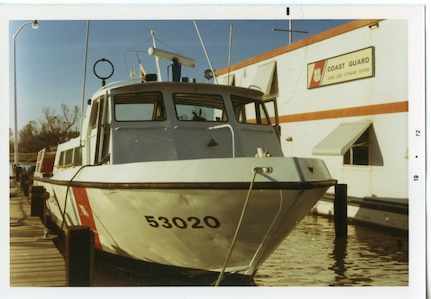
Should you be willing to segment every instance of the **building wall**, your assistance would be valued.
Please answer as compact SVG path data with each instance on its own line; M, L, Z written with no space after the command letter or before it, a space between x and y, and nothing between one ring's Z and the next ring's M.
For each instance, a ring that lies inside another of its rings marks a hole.
M252 85L258 66L276 60L276 93L281 124L281 143L285 155L322 158L326 163L333 177L348 185L349 195L358 197L369 196L397 198L401 200L408 198L408 141L407 137L408 123L408 67L407 54L408 38L407 34L408 24L406 20L379 20L379 28L372 30L366 24L340 34L336 30L326 35L317 42L313 42L315 37L302 41L303 46L297 47L293 44L284 51L277 51L277 55L264 55L262 59L255 59L249 64L243 64L238 68L232 67L236 85L246 87ZM362 166L356 165L343 165L343 156L316 156L312 154L312 148L341 123L361 121L372 121L372 130L374 135L371 155L381 162L370 165ZM310 89L307 88L307 64L366 48L374 46L375 68L375 76L363 79ZM227 74L218 73L221 78Z
M358 117L339 118L282 124L282 133L281 142L285 156L299 156L320 158L324 160L333 177L341 183L347 183L349 195L358 197L375 196L382 198L397 198L404 199L408 198L408 161L407 132L407 113L395 113L389 114ZM379 152L370 154L375 156L381 155L382 165L343 165L343 156L317 156L312 154L312 148L341 123L363 121L363 120L372 121L376 139L372 148L377 148ZM286 141L287 137L291 137L292 141Z

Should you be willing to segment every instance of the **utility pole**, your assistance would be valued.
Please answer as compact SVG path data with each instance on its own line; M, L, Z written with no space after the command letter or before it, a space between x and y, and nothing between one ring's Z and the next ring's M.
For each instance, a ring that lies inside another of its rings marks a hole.
M290 18L289 23L289 29L283 29L275 28L271 29L274 31L285 32L289 32L289 44L293 43L292 42L292 34L293 32L298 33L308 34L309 33L308 31L294 30L292 28L292 21Z

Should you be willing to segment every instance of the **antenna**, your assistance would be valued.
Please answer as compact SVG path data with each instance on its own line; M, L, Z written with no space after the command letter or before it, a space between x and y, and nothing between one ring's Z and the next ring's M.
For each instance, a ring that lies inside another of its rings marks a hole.
M86 74L88 55L88 46L89 38L90 22L91 21L87 20L86 33L85 51L84 64L84 70L83 83L82 94L81 113L80 132L80 146L83 146L82 133L84 119L85 115L84 113L84 109L86 82Z
M209 65L211 70L213 74L215 73L210 60L208 54L206 50L206 48L202 39L199 29L195 20L193 20L194 25L196 30L201 43L203 49ZM215 80L218 85L218 82L217 77L214 77Z
M186 66L194 68L195 66L195 60L191 58L187 57L181 55L176 53L170 52L153 47L148 48L148 54L154 56L168 60L173 61L176 59L178 63Z
M306 31L296 30L292 30L292 20L289 20L289 29L283 29L275 28L271 29L274 31L285 32L289 32L289 44L293 43L292 42L292 34L293 32L298 33L308 34L310 32Z
M159 83L160 81L161 83L162 79L160 68L160 58L156 56L155 59L156 66L157 70L157 75ZM156 29L151 29L151 34L153 42L153 48L156 48L155 30Z
M173 81L180 81L181 73L181 65L184 65L190 67L195 67L195 60L178 54L162 50L154 47L150 47L148 50L148 54L154 56L159 59L163 58L164 59L172 61L172 73Z
M228 61L228 85L230 81L230 74L231 58L232 42L233 25L231 22L230 27L230 33L229 44Z

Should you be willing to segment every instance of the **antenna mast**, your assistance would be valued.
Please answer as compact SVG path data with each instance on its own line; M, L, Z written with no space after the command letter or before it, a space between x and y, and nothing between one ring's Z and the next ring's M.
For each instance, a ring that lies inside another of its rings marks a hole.
M204 51L206 57L212 73L214 74L214 70L213 68L207 52L203 41L196 22L194 19L193 22L197 32L199 38ZM217 77L214 77L216 84L218 84L218 82Z
M86 78L87 63L88 51L88 42L89 36L90 22L88 19L87 22L86 36L85 51L84 66L83 85L82 94L81 113L80 133L80 144L82 147L83 143L82 136L82 131L84 119L84 106L85 98Z
M233 26L232 22L230 25L230 32L229 45L228 62L228 85L230 81L230 72L231 58L232 42Z
M157 79L160 83L162 80L162 78L160 68L160 61L161 59L157 56L155 56L155 60L157 71ZM156 48L155 31L155 29L151 29L151 34L153 42L153 48Z

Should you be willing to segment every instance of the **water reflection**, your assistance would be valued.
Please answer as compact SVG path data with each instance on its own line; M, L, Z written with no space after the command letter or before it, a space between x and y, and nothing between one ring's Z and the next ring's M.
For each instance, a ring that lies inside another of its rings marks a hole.
M263 265L256 274L255 281L257 285L268 286L398 286L408 286L408 237L384 230L357 225L348 224L348 237L336 239L332 219L310 215L306 217Z
M334 265L328 269L333 270L336 275L335 277L335 281L339 282L339 281L344 279L346 278L345 274L346 270L345 260L347 253L347 247L348 239L346 238L336 238L334 241L334 248L330 257L335 260L334 261Z

